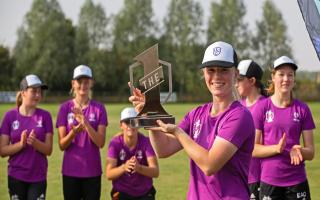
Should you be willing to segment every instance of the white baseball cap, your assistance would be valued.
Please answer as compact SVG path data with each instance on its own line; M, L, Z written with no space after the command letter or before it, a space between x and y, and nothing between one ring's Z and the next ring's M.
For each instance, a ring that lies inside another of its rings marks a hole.
M23 78L21 82L20 83L20 90L25 90L30 87L34 87L33 88L37 87L41 87L41 89L48 89L48 86L47 85L42 83L42 82L39 78L39 77L33 74L30 74Z
M133 118L137 116L137 113L133 107L126 107L128 108L124 108L121 113L120 121L123 121L127 119Z
M298 66L296 65L292 59L286 56L282 56L278 58L274 61L273 68L275 69L283 65L288 65L292 66L294 70L297 70Z
M261 67L255 62L253 60L247 59L249 60L243 60L239 62L238 66L239 74L240 76L244 76L249 78L253 77L257 79L257 80L261 80L263 75L263 71Z
M237 55L233 47L229 44L225 42L219 41L208 46L204 54L203 60L201 65L199 67L201 68L214 66L225 67L236 67L238 63L237 59Z
M93 78L91 69L87 66L85 65L81 65L77 66L74 70L73 77L73 79L78 79L83 77L92 78Z

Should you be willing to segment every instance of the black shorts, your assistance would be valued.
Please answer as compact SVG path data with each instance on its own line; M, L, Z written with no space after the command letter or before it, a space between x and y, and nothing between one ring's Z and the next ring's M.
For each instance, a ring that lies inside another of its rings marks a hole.
M32 199L45 200L46 196L46 190L47 184L46 180L38 182L28 182L22 181L10 176L8 176L8 184L10 199L28 200Z
M117 190L112 189L111 194L111 199L114 200L155 200L155 196L156 192L155 188L152 185L152 188L145 194L141 196L135 197L130 195L123 192L115 191Z
M257 200L259 199L260 187L260 182L254 182L256 183L252 183L248 184L250 193L250 200Z
M311 199L308 181L306 181L299 184L292 186L284 187L274 186L261 182L260 189L260 199L285 200L309 200Z
M76 177L72 177L63 175L63 190L64 200L100 200L101 186L101 176L93 177L82 178Z

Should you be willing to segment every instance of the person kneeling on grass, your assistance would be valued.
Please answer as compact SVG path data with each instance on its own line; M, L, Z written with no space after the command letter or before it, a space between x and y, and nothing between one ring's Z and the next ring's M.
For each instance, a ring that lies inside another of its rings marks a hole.
M112 200L154 200L156 191L153 186L152 179L159 176L159 169L157 159L154 151L148 138L139 132L137 128L134 128L129 125L129 119L138 116L134 108L126 108L121 112L120 127L122 132L112 138L109 145L108 150L106 169L106 176L108 180L112 180L113 187L111 193Z

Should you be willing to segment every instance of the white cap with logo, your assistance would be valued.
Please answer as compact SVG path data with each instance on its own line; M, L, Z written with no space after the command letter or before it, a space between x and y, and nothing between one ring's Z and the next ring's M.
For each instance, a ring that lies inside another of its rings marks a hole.
M20 88L21 90L25 90L30 87L41 87L41 89L48 89L48 86L47 85L42 83L42 82L39 78L39 77L33 74L30 74L23 78L21 82L20 83Z
M236 67L238 63L237 59L237 55L233 47L229 44L225 42L219 41L208 46L205 52L202 63L199 67L201 68L214 66L223 67Z
M275 69L283 65L288 65L292 66L294 70L297 70L298 66L296 65L292 59L286 56L282 56L278 58L274 61L273 68Z
M92 77L92 72L90 68L88 66L84 65L80 65L78 66L74 69L73 78L74 79L78 79L83 77L92 78L93 76Z
M122 121L128 119L133 118L137 116L137 113L133 107L126 107L128 108L124 108L121 113L120 121Z

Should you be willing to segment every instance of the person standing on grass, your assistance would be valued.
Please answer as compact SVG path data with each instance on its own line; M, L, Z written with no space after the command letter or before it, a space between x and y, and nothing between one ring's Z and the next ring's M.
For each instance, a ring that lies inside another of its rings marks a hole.
M257 63L252 60L242 60L238 65L239 75L236 87L240 96L242 97L241 104L247 107L253 116L253 114L257 106L267 95L263 85L261 81L263 75L263 71L261 67ZM255 158L253 157L250 162L249 172L248 176L248 180L250 192L250 200L259 200L260 182L260 176L261 166L260 162L261 162L259 158Z
M230 44L219 41L208 46L204 54L204 58L200 67L204 75L204 79L208 89L212 96L211 102L202 105L194 109L185 116L178 126L173 124L164 124L162 121L158 120L159 127L150 128L150 137L151 143L155 151L160 158L168 157L183 149L185 150L190 159L190 178L187 199L192 200L201 200L205 199L212 200L222 199L224 200L249 199L248 176L249 165L254 144L254 125L252 117L250 113L236 98L236 90L235 85L238 75L237 64L237 56L235 50ZM143 108L144 97L138 89L133 89L133 95L129 99L137 109Z
M18 92L16 101L17 107L7 112L6 113L2 122L0 130L1 135L0 138L0 153L3 158L9 156L8 163L8 186L10 199L29 200L43 200L46 198L47 176L47 170L48 166L47 157L51 155L52 151L53 137L53 127L51 115L48 111L38 108L38 105L42 99L43 93L48 87L35 75L31 74L24 77L20 84L20 91Z
M313 160L314 156L313 130L315 126L310 110L306 104L298 100L293 98L293 89L295 81L295 73L298 67L291 59L285 56L282 56L274 61L273 68L271 74L271 83L268 91L273 95L259 103L253 116L256 129L256 142L253 154L254 157L261 158L261 174L260 199L284 200L301 199L308 200L311 198L305 169L304 160ZM301 135L303 139L303 145L300 145L300 139Z
M106 176L108 180L112 180L113 187L111 193L112 200L154 200L156 192L151 179L159 176L159 169L155 153L150 143L149 138L138 132L138 128L132 128L130 125L130 118L136 117L137 114L134 108L124 108L121 113L120 123L121 133L112 138L109 144L106 169Z
M87 66L81 65L74 69L71 92L72 92L74 98L63 103L60 107L59 114L58 112L56 127L58 128L59 144L60 148L64 153L62 168L63 182L63 194L65 200L78 200L82 199L87 200L99 200L101 192L101 177L102 171L101 167L100 148L104 148L105 140L106 127L108 123L106 110L104 105L95 101L90 98L91 89L93 86L93 78L91 69Z

